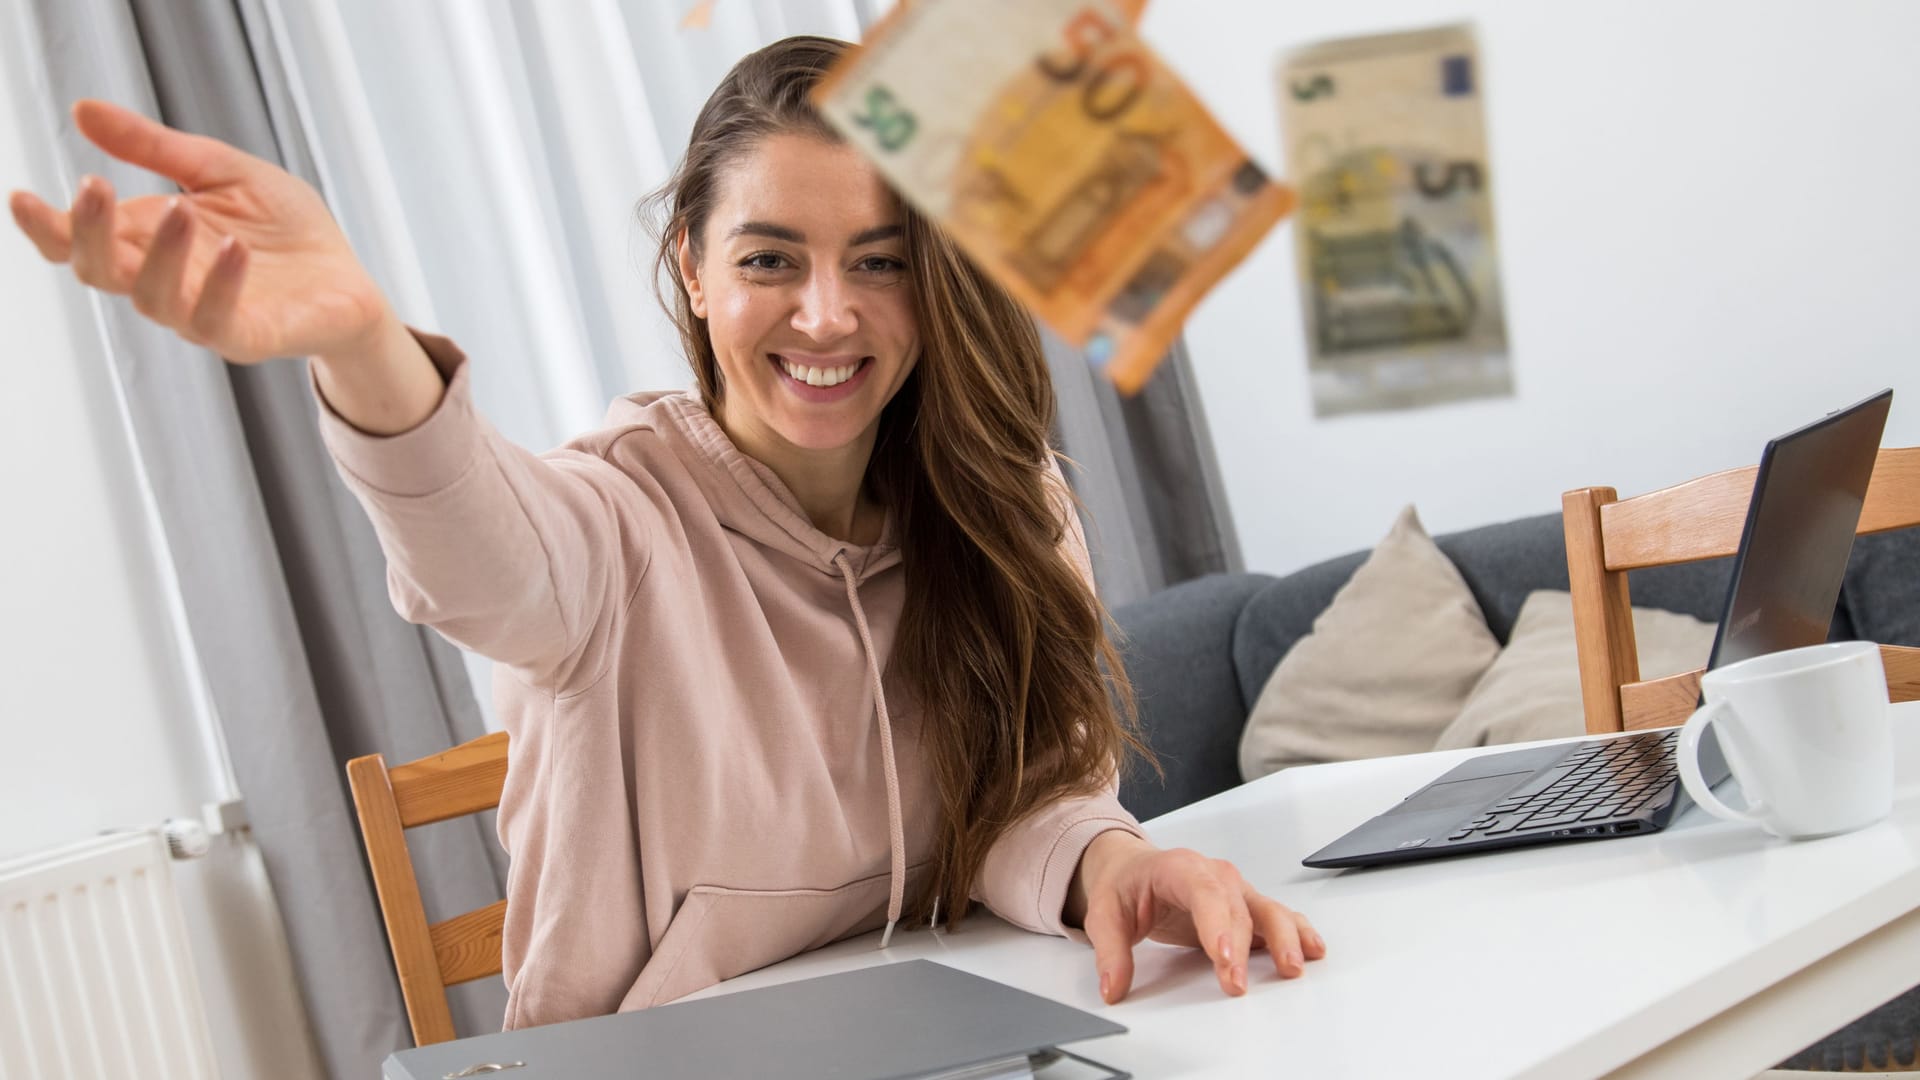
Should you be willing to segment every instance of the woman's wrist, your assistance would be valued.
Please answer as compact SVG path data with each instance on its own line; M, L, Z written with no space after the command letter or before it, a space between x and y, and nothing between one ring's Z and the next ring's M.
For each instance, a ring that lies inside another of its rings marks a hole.
M1151 843L1123 829L1112 829L1097 835L1088 845L1082 855L1069 888L1062 914L1064 924L1075 929L1083 927L1089 897L1095 893L1114 868L1130 858L1155 850Z
M353 338L336 349L312 357L316 381L324 400L340 417L363 432L374 435L394 435L413 429L431 415L444 395L445 382L432 360L397 315L388 309L364 336Z

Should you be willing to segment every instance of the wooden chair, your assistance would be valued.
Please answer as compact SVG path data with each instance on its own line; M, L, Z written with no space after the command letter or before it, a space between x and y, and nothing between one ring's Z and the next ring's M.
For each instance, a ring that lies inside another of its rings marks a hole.
M1590 734L1661 727L1683 723L1696 706L1702 670L1641 682L1627 580L1628 571L1732 555L1737 551L1758 467L1731 469L1623 501L1608 487L1578 488L1563 495L1563 516L1586 726ZM1864 535L1920 525L1920 447L1880 450L1866 495L1857 533ZM1920 699L1920 649L1882 645L1892 701Z
M432 756L389 768L380 754L352 759L347 766L349 781L415 1043L423 1046L456 1038L446 994L446 987L502 972L501 935L506 908L504 900L429 926L404 837L403 830L497 807L507 772L508 735L495 732Z

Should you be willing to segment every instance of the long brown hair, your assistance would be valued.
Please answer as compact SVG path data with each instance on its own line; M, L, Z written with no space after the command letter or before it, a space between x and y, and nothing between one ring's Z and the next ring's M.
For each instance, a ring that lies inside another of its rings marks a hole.
M926 917L937 892L949 919L961 917L989 849L1012 823L1064 796L1097 792L1134 756L1147 754L1137 735L1132 692L1091 584L1064 549L1073 496L1049 474L1055 397L1040 342L1028 312L972 264L937 227L904 205L906 252L922 349L916 368L883 411L866 480L897 516L907 595L889 667L915 695L923 716L921 744L941 801L933 870L910 900L910 917ZM769 135L795 133L839 140L806 100L813 85L851 46L828 38L793 36L744 57L721 82L694 123L687 153L671 179L648 200L663 217L657 264L672 286L661 298L674 318L709 410L725 390L705 321L694 316L676 253L685 234L697 257L722 172Z

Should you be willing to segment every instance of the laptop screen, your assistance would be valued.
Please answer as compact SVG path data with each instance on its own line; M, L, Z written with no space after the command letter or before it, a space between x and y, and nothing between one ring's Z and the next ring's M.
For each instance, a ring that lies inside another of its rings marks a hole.
M1762 456L1722 618L1708 667L1718 667L1763 654L1826 642L1839 597L1864 500L1890 407L1891 389L1769 442Z

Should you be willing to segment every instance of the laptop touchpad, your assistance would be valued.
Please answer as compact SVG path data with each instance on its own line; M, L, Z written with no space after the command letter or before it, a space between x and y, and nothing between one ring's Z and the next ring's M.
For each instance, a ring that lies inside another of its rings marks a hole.
M1405 813L1443 809L1491 802L1520 785L1534 770L1434 784L1414 794L1383 816Z

